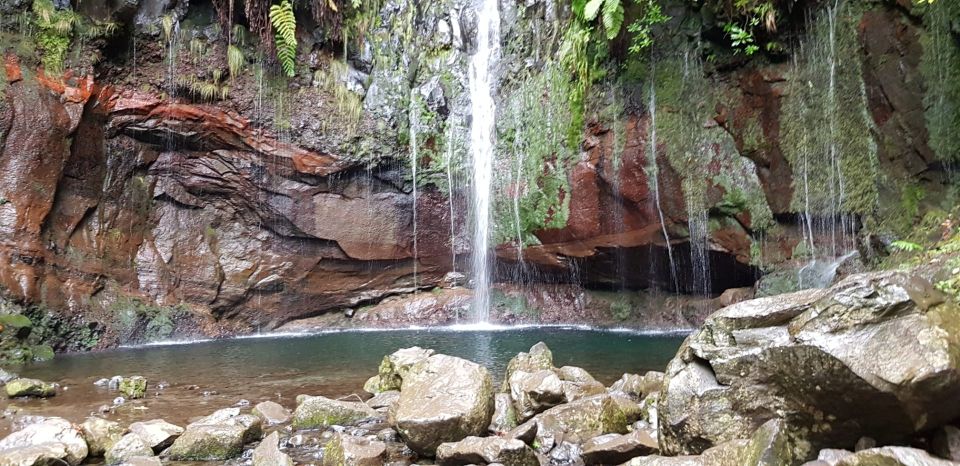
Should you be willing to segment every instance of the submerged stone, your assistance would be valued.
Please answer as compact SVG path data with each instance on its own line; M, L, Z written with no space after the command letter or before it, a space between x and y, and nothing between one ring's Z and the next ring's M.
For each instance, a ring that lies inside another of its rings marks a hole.
M137 376L123 378L118 387L119 391L129 399L136 399L143 398L145 395L147 387L147 380L143 377Z

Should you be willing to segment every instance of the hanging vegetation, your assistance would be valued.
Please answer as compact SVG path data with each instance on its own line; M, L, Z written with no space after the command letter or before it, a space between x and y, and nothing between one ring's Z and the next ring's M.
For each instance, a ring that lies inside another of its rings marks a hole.
M297 46L296 33L296 20L294 15L293 6L289 0L283 0L280 4L271 6L269 15L271 24L275 32L277 55L278 60L284 73L289 77L295 76L295 66Z

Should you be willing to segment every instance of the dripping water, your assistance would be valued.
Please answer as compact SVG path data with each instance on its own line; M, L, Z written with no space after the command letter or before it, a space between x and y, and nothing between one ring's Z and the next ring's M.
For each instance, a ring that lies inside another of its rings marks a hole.
M419 109L417 104L418 97L414 89L411 94L409 113L409 140L410 160L412 176L412 203L413 253L413 282L414 294L418 289L418 192L417 188L418 166L419 162L418 155L418 143L417 139L420 121Z
M679 290L679 282L671 242L667 228L660 198L659 178L657 160L657 150L656 99L655 73L653 73L653 66L651 66L651 74L649 98L649 113L650 117L649 128L649 138L650 142L648 168L648 175L652 182L654 190L654 198L656 206L664 240L668 255L671 280L675 291Z

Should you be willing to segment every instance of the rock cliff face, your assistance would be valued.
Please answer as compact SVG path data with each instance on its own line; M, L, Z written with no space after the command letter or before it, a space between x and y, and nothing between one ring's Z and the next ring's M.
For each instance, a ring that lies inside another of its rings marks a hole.
M47 75L14 47L7 51L0 104L0 285L6 298L47 307L81 325L98 322L107 333L100 346L194 332L213 335L247 332L440 285L447 271L462 271L469 252L465 195L469 102L466 60L473 48L474 13L463 1L387 2L358 52L340 61L311 38L304 66L311 71L279 85L263 77L269 70L258 61L245 59L246 72L223 83L225 48L203 4L146 2L135 12L84 1L83 13L132 23L118 38L83 44L83 51L105 58L83 74ZM798 118L797 101L821 97L802 94L820 75L816 56L774 63L728 60L689 75L687 64L664 50L649 71L610 78L615 103L590 102L582 144L564 157L540 160L521 145L516 126L525 96L538 108L552 105L560 85L543 80L570 12L550 1L502 2L503 43L498 100L502 113L499 200L498 277L501 282L578 284L593 288L653 288L710 294L753 284L763 271L808 258L810 245L840 231L849 250L857 227L878 215L856 206L873 201L880 216L897 217L901 201L915 186L942 191L946 164L928 143L923 38L932 33L905 9L881 2L841 11L846 69L838 82L858 84L837 91L864 117L855 136L840 126L832 140L842 153L870 154L866 166L852 158L836 161L838 177L863 177L868 185L853 187L833 210L804 209L798 186L821 172L800 172L797 134L817 130ZM551 190L549 182L560 186L523 212L530 195ZM214 85L223 98L203 98L196 89ZM165 15L177 24L177 35L161 31ZM677 7L675 17L701 21L685 7ZM854 150L872 133L874 152ZM421 174L411 177L411 151Z

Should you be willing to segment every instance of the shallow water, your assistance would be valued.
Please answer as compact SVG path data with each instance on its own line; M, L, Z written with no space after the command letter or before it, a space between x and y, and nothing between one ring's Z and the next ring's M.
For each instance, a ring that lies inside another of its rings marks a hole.
M29 414L64 417L73 422L80 422L103 405L111 405L118 392L94 386L96 380L117 375L142 375L148 379L148 396L142 400L130 400L103 416L124 423L159 418L181 425L217 409L235 405L244 398L252 404L272 398L292 410L297 394L323 395L336 398L354 395L367 398L362 389L364 381L376 373L381 357L398 349L415 345L434 349L438 352L467 358L487 367L498 383L509 358L542 340L553 350L555 366L573 365L585 368L601 382L608 385L626 372L642 373L649 370L662 370L682 342L683 335L535 327L489 331L437 329L374 331L348 331L305 336L248 338L112 350L96 353L62 355L51 361L12 369L24 376L60 383L63 387L56 397L44 400L2 400L0 406L16 405ZM0 425L0 433L5 435L9 428L9 418ZM159 381L170 385L163 389L157 389Z

